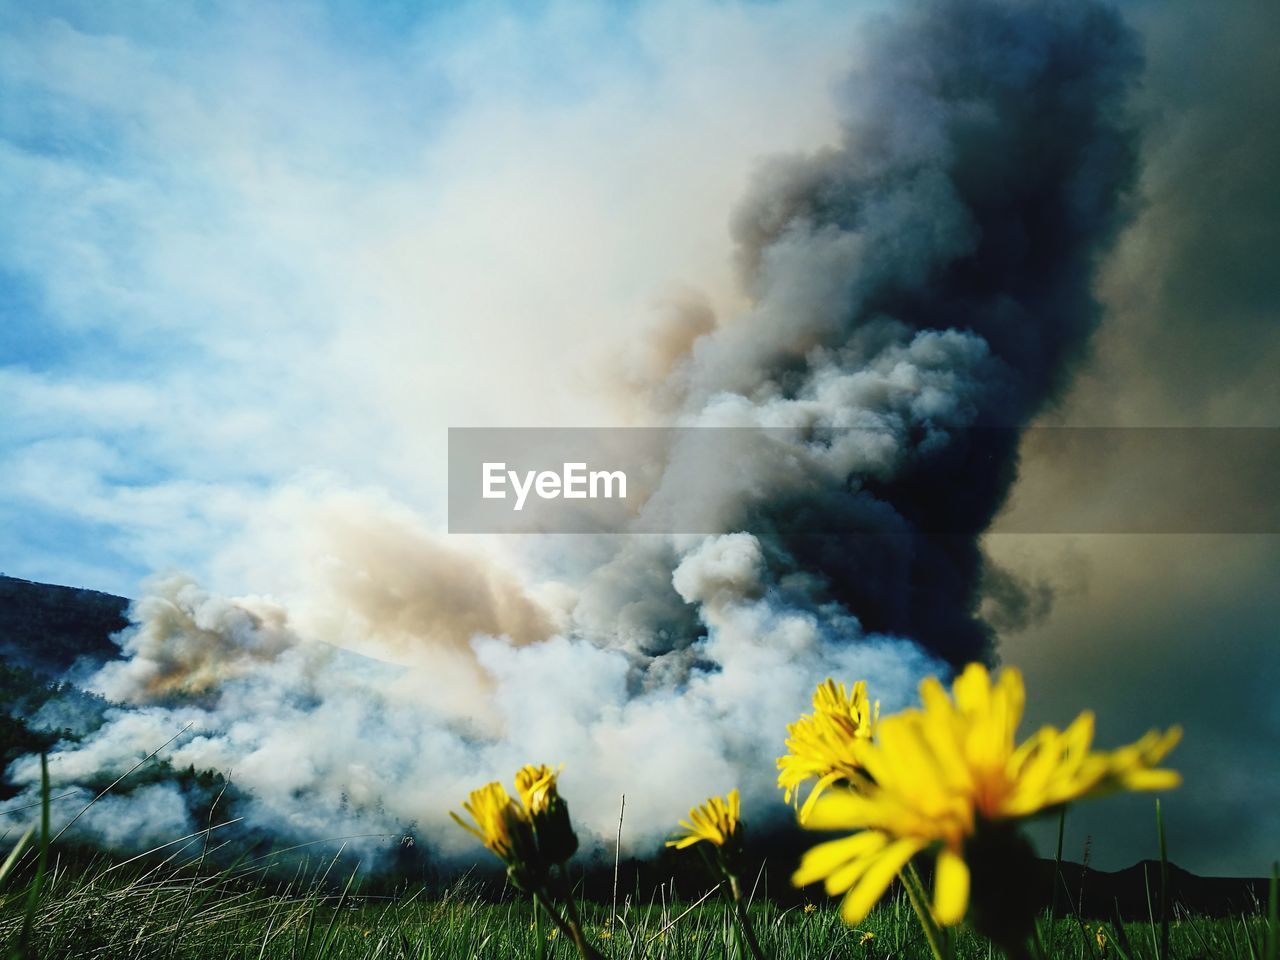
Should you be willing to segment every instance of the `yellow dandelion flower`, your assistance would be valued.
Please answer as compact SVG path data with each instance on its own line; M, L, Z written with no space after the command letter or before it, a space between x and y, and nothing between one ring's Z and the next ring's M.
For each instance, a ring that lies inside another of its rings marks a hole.
M450 815L460 826L481 840L485 847L509 864L517 862L533 849L531 823L527 814L507 793L501 783L493 782L470 793L468 801L462 804L476 826L469 825L452 810Z
M865 931L860 935L859 944L864 946L872 942L875 938L874 932L869 931Z
M683 849L700 842L708 842L717 847L732 847L740 840L742 827L740 816L740 792L735 788L725 798L712 797L703 804L690 810L689 819L679 823L686 833L667 841L666 846Z
M525 812L532 823L539 851L547 863L564 863L578 850L578 840L572 826L567 805L558 793L557 782L559 769L544 765L525 765L515 775L516 789Z
M799 804L799 787L811 778L817 781L800 811L800 820L805 820L822 793L833 784L842 780L858 786L866 780L860 754L873 738L879 703L870 701L865 682L858 681L851 690L829 678L813 694L813 713L804 715L795 723L788 726L787 755L778 759L778 787L784 790L785 802Z
M1076 800L1118 790L1154 790L1174 787L1181 781L1177 773L1155 767L1179 740L1180 730L1149 734L1134 744L1108 753L1091 751L1095 718L1086 711L1063 731L1046 726L1019 746L1014 740L1026 697L1020 672L1005 668L993 685L985 667L971 663L955 681L950 696L934 677L921 683L922 708L891 716L878 723L875 740L860 756L870 779L861 791L828 792L815 806L804 826L815 830L857 830L851 836L818 845L806 853L793 879L800 886L823 879L829 895L843 894L842 915L851 925L862 921L909 860L924 849L937 849L933 910L939 922L948 926L963 919L970 902L971 866L985 867L983 877L999 875L982 861L994 858L992 837L1005 835L998 826Z
M807 915L815 912L817 908L815 904L811 903L806 903L803 908L803 912Z
M516 789L524 808L532 817L545 812L551 800L555 797L557 790L556 780L560 771L545 765L526 765L515 774Z

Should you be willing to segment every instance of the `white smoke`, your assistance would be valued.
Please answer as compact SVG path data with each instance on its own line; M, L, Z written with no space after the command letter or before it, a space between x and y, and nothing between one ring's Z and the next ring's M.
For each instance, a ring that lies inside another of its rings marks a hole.
M470 843L446 816L470 788L533 760L565 764L563 786L586 842L600 841L616 826L618 797L626 792L629 848L648 850L698 797L740 786L751 799L756 815L775 816L773 759L780 753L786 725L815 683L827 675L866 677L890 707L903 704L916 677L938 666L907 641L864 637L848 615L792 608L767 594L759 543L747 534L703 539L688 551L673 577L683 597L701 607L707 636L687 650L692 661L682 682L636 689L635 660L625 653L561 635L521 647L504 638L478 636L471 642L475 679L459 690L459 673L434 669L428 661L391 665L296 636L280 610L257 599L214 598L183 580L165 581L132 609L137 622L121 639L128 658L105 666L88 684L127 706L109 710L103 724L77 744L63 744L48 765L55 795L89 779L119 776L186 726L192 727L161 754L173 767L227 772L247 799L237 812L251 828L296 841L418 831L446 854L465 854ZM96 806L74 828L106 844L133 848L190 831L179 793L152 786ZM14 805L32 802L40 771L35 757L14 765L11 775L31 788ZM179 664L189 664L197 697L178 697ZM79 809L80 793L56 806L63 821ZM157 677L167 678L164 690L183 703L161 706ZM364 839L369 851L385 848L388 840Z

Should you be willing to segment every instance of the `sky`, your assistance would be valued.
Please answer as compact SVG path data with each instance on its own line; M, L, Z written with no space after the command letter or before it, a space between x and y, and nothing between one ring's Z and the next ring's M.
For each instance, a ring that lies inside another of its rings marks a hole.
M210 543L283 486L377 486L434 520L442 515L444 429L449 426L615 423L615 412L581 399L634 332L694 282L706 296L732 296L726 220L758 157L819 144L835 129L831 93L852 28L819 7L447 7L387 24L360 7L244 4L213 7L204 19L189 9L86 6L35 16L15 4L6 31L4 145L7 220L2 249L5 298L5 525L10 572L130 593L150 571L193 564Z
M841 92L861 30L878 8L807 0L798 3L464 4L3 4L0 61L0 571L138 597L149 577L184 570L213 592L305 605L325 564L347 563L352 537L319 535L352 503L426 536L444 530L448 426L640 425L652 420L633 385L662 365L665 319L697 303L722 316L744 307L731 223L765 158L821 152L839 139ZM1280 200L1271 167L1280 139L1279 17L1265 2L1203 3L1122 3L1145 48L1141 79L1128 104L1141 135L1131 221L1096 269L1102 319L1090 353L1044 425L1280 427L1280 283L1273 268ZM1041 589L1035 610L998 622L1000 658L1027 671L1032 719L1064 722L1087 703L1110 743L1174 721L1188 730L1177 757L1188 784L1167 803L1172 858L1204 873L1261 873L1279 850L1280 724L1276 581L1280 552L1276 535L1032 535L1000 531L1062 489L1089 485L1097 466L1028 457L1005 518L983 542L993 563ZM1093 863L1118 868L1154 850L1146 799L1104 812L1072 811L1067 853L1094 837ZM537 635L536 614L508 610L502 585L477 631L517 623ZM503 547L470 539L446 548L485 557ZM529 558L504 555L514 583Z

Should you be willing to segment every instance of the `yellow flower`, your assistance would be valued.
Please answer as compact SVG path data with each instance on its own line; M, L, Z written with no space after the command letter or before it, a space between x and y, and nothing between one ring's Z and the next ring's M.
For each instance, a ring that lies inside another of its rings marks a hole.
M865 782L861 753L872 740L880 704L869 700L865 682L859 680L851 690L829 678L813 693L813 715L803 715L796 723L788 725L787 754L778 759L778 787L784 789L784 801L799 804L799 786L809 779L818 779L799 813L802 822L807 818L817 800L828 787L842 779L857 787Z
M815 904L811 903L806 903L803 908L803 911L806 915L814 913L817 909Z
M478 838L512 868L511 878L520 886L540 876L547 866L565 863L578 849L578 841L573 829L567 805L557 792L558 770L544 765L527 765L516 772L515 780L519 803L512 799L500 783L494 782L470 794L470 801L463 806L475 822L476 828L467 824L456 814L450 813L454 820Z
M539 851L548 863L564 863L578 850L578 840L572 826L567 805L558 793L557 784L559 769L543 765L526 765L515 774L515 784L524 809L533 825Z
M970 901L970 865L965 856L976 836L995 836L995 827L1074 800L1118 790L1154 790L1177 786L1179 775L1155 766L1178 743L1180 729L1150 733L1135 744L1110 752L1092 752L1094 717L1086 711L1063 731L1046 726L1020 745L1014 743L1025 700L1023 678L1016 669L1005 669L993 684L985 667L971 663L954 683L950 697L935 678L927 678L920 686L922 709L905 711L879 722L875 742L860 755L870 780L860 790L825 794L804 825L810 829L859 831L847 837L816 846L806 853L793 879L798 886L824 879L829 895L845 894L841 914L850 925L861 922L913 855L927 848L937 849L933 910L940 924L952 925L963 919Z
M666 846L683 849L699 842L708 842L717 847L733 846L739 840L742 824L740 820L740 792L735 788L725 798L713 797L700 806L691 808L688 821L681 821L679 825L685 829L685 834L667 841Z
M1105 930L1102 926L1099 926L1096 931L1095 938L1100 951L1104 955L1106 954L1108 941Z
M860 945L866 945L875 939L875 935L870 931L864 931L861 935L859 942Z
M509 864L518 863L533 849L531 821L525 810L510 798L501 783L493 782L469 794L469 801L462 805L474 822L474 827L466 823L452 810L449 815L463 828L481 840L485 847Z
M515 774L515 785L525 810L533 817L545 812L551 800L556 795L558 770L545 765L526 765Z

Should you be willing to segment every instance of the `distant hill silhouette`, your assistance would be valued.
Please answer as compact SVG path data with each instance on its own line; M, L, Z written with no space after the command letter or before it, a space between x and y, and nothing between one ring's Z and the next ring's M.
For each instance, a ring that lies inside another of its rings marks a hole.
M1160 917L1160 862L1147 859L1120 871L1101 871L1072 862L1062 862L1056 902L1058 914L1110 921L1118 914L1128 922ZM1176 908L1201 916L1225 916L1256 911L1267 903L1269 880L1260 878L1200 877L1170 863L1168 899L1171 918ZM809 834L791 826L750 841L747 860L765 863L758 881L758 892L786 905L827 899L820 884L798 891L791 886L790 877L803 850L829 836ZM630 859L621 864L619 890L644 899L658 894L659 885L674 884L682 899L694 898L707 888L706 873L700 858L689 851L663 851L652 860ZM611 892L613 865L612 861L581 866L575 871L589 897L606 900ZM1037 900L1044 911L1051 908L1057 870L1052 860L1039 860L1035 883Z
M80 659L101 663L120 656L119 649L109 637L129 625L126 614L129 601L125 598L86 589L46 584L0 575L0 659L45 676L61 676Z
M1097 918L1110 917L1116 910L1127 920L1145 920L1150 914L1159 917L1160 864L1157 860L1144 860L1121 871L1109 872L1087 869L1076 863L1063 863L1058 902L1061 911ZM1269 880L1259 878L1201 877L1169 864L1169 902L1197 915L1221 916L1254 910L1267 902ZM1041 861L1042 885L1051 893L1054 868L1053 861Z

